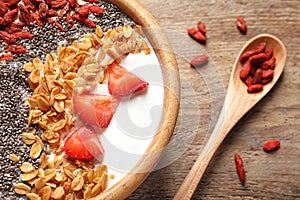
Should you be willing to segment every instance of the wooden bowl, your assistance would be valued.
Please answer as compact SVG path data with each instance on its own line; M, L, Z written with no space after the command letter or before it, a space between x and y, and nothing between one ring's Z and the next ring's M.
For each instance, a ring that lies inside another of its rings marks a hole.
M92 199L115 199L117 200L124 199L130 195L147 177L158 162L165 146L168 144L173 132L176 123L179 107L180 85L179 77L176 59L172 51L172 49L165 35L153 16L136 0L111 0L109 1L117 6L138 24L142 26L148 39L155 51L157 57L161 65L161 69L164 83L164 95L162 116L156 133L147 150L138 163L134 168L132 173L129 173L114 185Z

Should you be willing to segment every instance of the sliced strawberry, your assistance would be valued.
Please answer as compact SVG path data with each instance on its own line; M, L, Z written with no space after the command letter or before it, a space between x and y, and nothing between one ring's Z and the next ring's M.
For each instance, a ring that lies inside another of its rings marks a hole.
M78 129L72 133L72 135L68 137L64 144L63 151L69 156L75 159L88 160L92 159L93 158L101 158L104 153L104 150L102 146L94 129L90 126L83 126Z
M103 128L107 128L119 103L119 98L103 95L93 94L91 95L77 95L73 97L73 102L74 110L82 120L92 125L99 126L97 127Z
M123 67L117 64L113 63L108 68L109 76L108 83L108 87L110 94L114 96L121 97L127 96L136 92L139 91L143 90L147 88L149 84L140 78Z

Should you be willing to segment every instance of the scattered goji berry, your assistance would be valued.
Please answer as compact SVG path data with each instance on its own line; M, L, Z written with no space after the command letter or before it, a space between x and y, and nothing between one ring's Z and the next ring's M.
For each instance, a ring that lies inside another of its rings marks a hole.
M14 9L6 13L3 17L4 20L8 23L9 23L13 22L16 18L18 14L18 9L16 9L18 8Z
M8 44L12 44L16 42L14 41L16 41L14 36L10 34L6 33L8 32L0 31L0 40L2 40Z
M199 42L206 42L206 38L205 35L203 35L200 31L195 29L196 28L189 28L188 30L188 34L194 39Z
M13 35L15 39L30 39L30 40L34 38L32 37L34 37L32 33L26 31L22 31L20 32L14 33Z
M1 62L2 61L7 60L12 60L13 59L13 55L11 53L7 53L3 55L0 57Z
M240 180L243 185L245 184L246 173L245 172L243 161L239 154L234 154L234 158L236 167L236 170Z
M103 10L104 12L103 8L96 5L91 5L90 7L89 5L89 10L94 14L101 15L99 14L103 14Z
M209 58L207 55L203 54L204 55L199 55L195 57L190 61L190 65L193 67L198 67L203 65L207 63L208 62L208 58Z
M253 84L249 86L248 85L247 92L250 93L254 93L259 92L263 90L263 84Z
M89 13L89 6L86 4L83 5L77 8L76 12L81 16L83 17L87 17Z
M205 35L207 32L207 30L205 24L203 22L199 21L197 24L198 28L199 31Z
M8 11L8 8L4 2L0 1L0 15L1 17L5 15Z
M246 34L247 32L247 25L245 20L243 19L245 18L243 18L239 16L239 17L236 18L236 25L239 30L242 34Z
M267 152L270 152L276 150L280 147L280 141L278 140L268 140L270 141L266 141L263 146L263 150Z

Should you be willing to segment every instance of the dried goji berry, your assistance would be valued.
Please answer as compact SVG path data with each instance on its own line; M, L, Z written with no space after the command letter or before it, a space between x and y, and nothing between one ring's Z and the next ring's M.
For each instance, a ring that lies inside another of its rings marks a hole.
M247 86L249 86L253 84L253 79L251 75L249 75L245 78L245 82Z
M241 79L245 79L249 74L252 66L251 65L250 61L248 60L249 61L245 62L241 70L240 71L240 77Z
M236 167L236 170L238 174L240 180L243 185L245 184L246 173L245 172L243 161L239 154L234 154L234 158Z
M203 35L200 31L195 29L196 28L189 28L188 30L188 34L194 39L199 42L206 42L206 38L205 35Z
M262 79L261 82L263 85L264 85L272 81L273 79L273 77L269 77L269 78Z
M240 62L244 63L245 62L252 56L257 54L260 52L256 49L252 50L250 50L243 53L240 58Z
M41 18L45 18L47 16L48 12L49 9L47 4L46 3L43 3L39 4L39 11L38 11L40 19Z
M26 31L22 31L20 32L14 33L13 35L15 39L33 39L33 37L34 37L32 33Z
M5 21L1 16L0 19L0 25L5 25Z
M205 35L207 32L207 30L205 24L203 22L199 21L197 24L198 28L199 31Z
M23 22L13 22L9 25L12 27L22 28L27 25Z
M85 0L86 2L93 3L99 3L99 0Z
M67 12L69 12L70 9L69 4L68 2L64 7L65 8L61 9L58 15L58 18L62 18Z
M239 16L239 17L236 18L236 23L237 27L242 34L246 34L247 32L247 25L245 20L243 19L245 18L243 18Z
M24 5L29 9L27 10L30 10L34 12L36 11L36 8L34 4L33 6L33 3L29 0L22 0Z
M32 16L31 18L30 12L24 5L20 4L18 5L20 13L19 18L20 21L25 23L26 25L26 26L30 27L30 23L32 20Z
M250 93L254 93L259 92L263 90L263 85L261 84L253 84L249 86L248 85L247 92Z
M0 58L1 61L8 60L12 60L13 59L13 55L9 53L5 53L7 54L2 55Z
M33 13L35 12L31 13L31 17L32 17L35 22L36 20L36 24L39 26L40 26L44 23L43 22L40 18L38 13Z
M261 82L262 77L262 73L263 73L261 69L257 69L255 74L253 78L253 84L260 84Z
M66 5L67 3L67 1L65 0L53 0L55 1L51 1L51 7L54 9L58 9Z
M262 77L263 79L272 78L274 77L274 70L270 69L266 70L262 70Z
M18 4L21 0L0 0L6 4L6 6L11 7L12 7Z
M12 27L14 26L10 27L4 30L6 31L6 32L10 34L22 31L22 29L17 27Z
M276 61L276 58L273 56L272 58L262 63L261 66L262 69L274 69Z
M1 17L7 13L8 12L8 8L4 2L0 1L0 15Z
M71 17L73 19L83 23L88 26L90 26L94 28L96 27L96 24L90 19L86 17L83 17L78 14L74 13Z
M258 47L258 49L257 49L259 53L263 53L265 50L266 46L266 42L261 42Z
M273 48L269 48L266 52L266 60L268 60L272 58L273 56Z
M59 22L55 21L54 23L53 21L53 25L57 27L60 31L65 32L65 30L61 24Z
M14 42L16 41L14 36L10 34L6 33L8 32L0 31L0 40L2 40L8 44L16 43Z
M76 9L76 11L79 15L83 17L87 17L89 13L89 6L86 4L85 4L81 6Z
M67 0L69 3L70 7L76 7L77 5L77 4L76 0Z
M20 45L9 45L7 50L12 53L15 54L25 54L27 50L26 49L26 48Z
M280 141L278 140L268 140L270 141L266 141L263 146L263 150L268 152L273 151L279 148L280 146Z
M209 58L207 55L203 54L204 55L199 55L195 57L190 61L190 65L193 67L198 67L203 65L207 63L208 62L208 58Z
M266 54L264 53L261 53L254 55L249 58L250 62L253 63L257 63L262 62L266 60Z
M48 10L47 16L49 17L53 17L58 15L57 11L52 9Z
M103 14L103 10L104 12L103 8L95 5L91 5L93 6L89 6L89 10L94 14L99 14L97 15Z
M18 14L18 9L16 9L18 8L14 9L6 13L3 17L4 20L8 23L9 23L13 22L16 18Z

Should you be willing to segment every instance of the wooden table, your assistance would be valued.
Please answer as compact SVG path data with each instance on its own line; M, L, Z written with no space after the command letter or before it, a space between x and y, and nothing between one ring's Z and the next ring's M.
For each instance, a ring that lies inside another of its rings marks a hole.
M174 134L183 138L192 138L191 142L187 143L185 152L180 150L175 154L182 155L168 166L153 172L147 179L128 199L172 199L195 160L207 138L222 102L235 58L245 42L257 34L270 33L280 38L286 46L288 54L285 72L274 89L238 123L218 151L197 189L193 199L300 199L300 97L299 93L300 85L300 26L300 0L272 0L260 1L230 0L226 1L194 0L140 0L144 5L157 19L167 34L177 56L182 82L181 109L176 129ZM208 31L206 44L202 45L191 40L186 34L186 30L191 27L195 27L199 19L206 24ZM188 63L189 59L206 50L212 66L196 70L190 67ZM242 187L236 173L233 157L234 153L239 153L244 160L246 172L246 184ZM269 139L280 139L281 147L277 152L267 153L262 150L262 144ZM237 16L243 16L248 24L248 31L246 35L242 35L235 27L235 20Z

